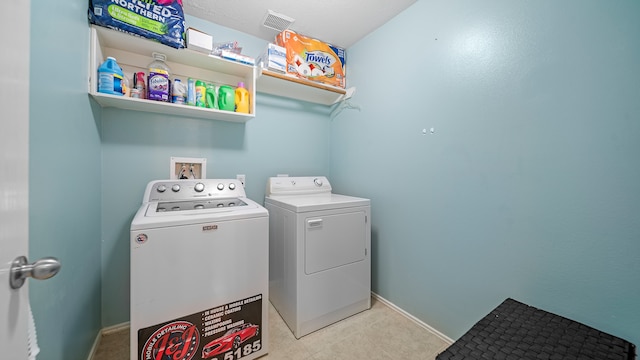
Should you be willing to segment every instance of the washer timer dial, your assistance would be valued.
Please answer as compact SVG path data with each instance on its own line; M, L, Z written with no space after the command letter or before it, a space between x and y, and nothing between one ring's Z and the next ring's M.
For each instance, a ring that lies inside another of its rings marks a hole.
M194 189L197 192L201 192L205 189L205 185L202 183L200 182L195 184Z

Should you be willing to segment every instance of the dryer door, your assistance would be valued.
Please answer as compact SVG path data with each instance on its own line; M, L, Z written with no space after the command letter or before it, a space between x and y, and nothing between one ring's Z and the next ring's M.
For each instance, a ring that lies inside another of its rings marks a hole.
M305 273L309 275L321 271L364 260L366 256L366 216L365 211L360 211L345 212L345 213L312 216L305 218Z

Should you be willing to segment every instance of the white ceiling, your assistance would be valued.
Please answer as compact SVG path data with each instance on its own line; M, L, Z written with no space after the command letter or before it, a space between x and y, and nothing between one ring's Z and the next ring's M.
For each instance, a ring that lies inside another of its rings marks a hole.
M287 0L183 0L183 9L186 14L255 36L271 42L279 32L262 26L268 9L296 20L288 28L301 34L321 40L343 48L348 48L356 42L364 37L413 4L417 0L325 0L321 1Z

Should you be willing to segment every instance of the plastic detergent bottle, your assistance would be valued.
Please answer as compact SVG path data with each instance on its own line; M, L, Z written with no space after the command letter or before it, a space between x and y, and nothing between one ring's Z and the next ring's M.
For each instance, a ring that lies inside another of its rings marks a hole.
M220 110L230 111L234 111L235 105L235 94L234 90L231 86L223 85L218 88L218 104Z
M180 79L176 78L173 82L172 91L172 103L181 104L185 104L186 100L187 86L183 83L182 83Z
M206 87L205 82L201 81L202 80L197 80L195 83L195 105L198 107L206 107Z
M186 103L191 106L195 106L195 79L191 78L188 78L187 85L187 99Z
M218 109L218 105L216 99L216 89L214 84L208 83L206 85L206 106L207 108L211 108Z
M235 90L235 112L244 113L249 113L249 94L248 90L244 86L244 82L239 82L237 87Z
M166 55L159 53L153 52L151 56L155 59L149 64L148 89L148 99L152 100L170 102L170 83L169 79L170 75L170 68L165 64Z
M117 63L115 58L109 56L106 61L98 68L98 92L116 95L123 95L123 77L124 75L122 70Z
M127 76L123 74L122 87L122 92L125 97L129 97L131 92L131 89L128 77Z

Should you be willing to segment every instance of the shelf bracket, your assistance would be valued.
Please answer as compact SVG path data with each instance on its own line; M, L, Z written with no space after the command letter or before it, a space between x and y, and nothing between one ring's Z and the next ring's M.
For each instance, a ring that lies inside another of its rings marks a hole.
M361 110L360 106L352 103L349 100L355 92L356 88L353 87L346 89L346 94L345 94L333 104L338 104L331 112L330 117L332 120L345 109L355 109L359 111Z

